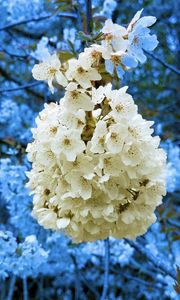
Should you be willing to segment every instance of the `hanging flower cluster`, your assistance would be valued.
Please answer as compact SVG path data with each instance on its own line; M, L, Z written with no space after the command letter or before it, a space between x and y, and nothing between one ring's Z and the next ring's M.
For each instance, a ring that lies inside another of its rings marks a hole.
M33 214L42 226L55 230L62 230L76 242L89 241L104 239L110 235L117 238L133 238L144 233L155 220L154 210L161 202L162 196L165 195L164 171L166 159L165 153L159 147L159 137L153 137L152 122L144 120L138 111L131 95L127 93L127 87L123 87L118 90L113 90L110 75L107 76L107 71L111 68L111 75L121 77L126 70L137 65L138 61L145 62L145 56L142 50L153 49L158 45L156 36L149 34L148 26L152 25L155 21L155 17L144 17L140 19L141 10L133 18L127 29L108 20L102 30L102 39L101 44L94 44L79 55L78 59L70 59L67 63L61 64L57 54L50 56L48 61L35 65L33 69L33 76L38 80L47 80L51 91L54 92L54 82L65 87L65 94L58 104L53 103L47 104L36 120L37 128L33 129L34 140L28 147L29 159L32 163L32 170L28 174L29 180L28 184L34 194L34 205Z

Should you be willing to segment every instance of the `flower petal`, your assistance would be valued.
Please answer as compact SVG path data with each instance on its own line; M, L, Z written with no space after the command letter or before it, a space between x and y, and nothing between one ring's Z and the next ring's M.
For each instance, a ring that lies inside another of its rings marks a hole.
M58 228L61 229L66 228L69 224L70 223L70 219L68 218L62 218L58 219L56 223Z
M67 86L68 82L66 78L62 73L61 71L57 71L55 75L55 76L57 83L63 86Z
M144 17L143 17L137 21L136 26L145 27L149 27L153 25L156 21L157 20L156 17L150 16L146 16Z
M111 60L105 60L105 65L106 71L112 75L113 75L114 69L114 65Z

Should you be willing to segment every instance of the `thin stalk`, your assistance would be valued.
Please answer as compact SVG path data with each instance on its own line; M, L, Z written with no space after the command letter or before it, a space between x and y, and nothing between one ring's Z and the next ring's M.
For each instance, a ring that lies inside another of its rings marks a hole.
M80 297L81 285L80 278L80 274L78 266L76 259L77 258L73 255L71 255L71 257L75 267L75 300L78 300Z
M39 291L38 295L39 293L39 298L37 299L42 300L44 300L43 291L43 277L40 277L39 284L38 285Z
M6 295L6 290L5 281L1 280L0 289L0 300L2 300L6 299L5 293Z
M86 33L89 34L91 33L92 19L92 1L90 0L86 0Z
M22 281L23 279L23 300L28 300L28 288L27 281L27 277L23 277Z
M76 274L75 275L75 300L78 300L80 296L80 284L79 271L77 267L75 269Z
M107 298L108 291L109 277L109 268L110 252L110 247L109 238L108 238L104 241L105 245L105 267L104 280L103 289L102 293L101 300L106 300Z
M15 284L16 280L16 276L14 275L13 274L10 280L9 287L8 295L6 300L12 300L14 291Z
M77 2L77 25L79 30L82 31L83 30L83 26L81 16L81 7L79 1L79 0Z

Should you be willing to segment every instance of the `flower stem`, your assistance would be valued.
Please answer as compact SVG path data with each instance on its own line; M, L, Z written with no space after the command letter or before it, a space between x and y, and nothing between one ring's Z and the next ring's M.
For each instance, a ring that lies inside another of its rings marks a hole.
M109 238L108 238L104 241L105 245L105 267L104 280L103 289L102 293L101 300L105 300L107 299L106 296L107 298L108 289L109 273L109 265L110 253L110 249Z

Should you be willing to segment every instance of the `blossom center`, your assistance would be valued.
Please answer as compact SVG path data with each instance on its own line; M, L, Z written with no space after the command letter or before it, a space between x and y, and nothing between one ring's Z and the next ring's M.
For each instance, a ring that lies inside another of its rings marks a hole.
M85 71L82 67L78 67L77 72L81 75L85 73Z
M57 127L51 127L50 129L50 133L55 134L56 134L57 130Z
M134 45L137 45L139 42L138 36L135 36L133 40Z
M99 138L99 143L100 145L104 145L105 140L104 136Z
M136 149L134 147L130 147L128 151L128 154L131 156L135 156L136 154Z
M65 138L64 141L63 141L65 146L69 146L71 144L69 139L67 138Z
M78 99L79 93L80 92L73 90L75 91L71 91L71 97L74 99Z
M123 107L124 109L123 105L119 104L118 105L117 104L115 108L117 112L119 112L123 111Z
M118 134L114 132L111 133L111 138L112 140L117 141Z
M93 59L97 60L98 61L101 57L101 53L95 50L93 51L92 51L91 55Z
M128 127L128 130L131 135L136 138L138 137L138 135L137 131L130 127Z
M112 61L116 66L120 64L120 60L119 56L115 55L112 55L111 58Z
M50 194L50 190L49 189L45 189L44 191L44 195L48 196Z
M48 73L50 76L54 76L56 74L57 70L54 68L50 68L48 69Z
M120 213L121 213L128 209L128 208L130 204L129 202L124 204L119 204L117 209L119 214Z
M104 35L105 39L105 40L110 41L112 40L113 36L112 34L108 33Z

